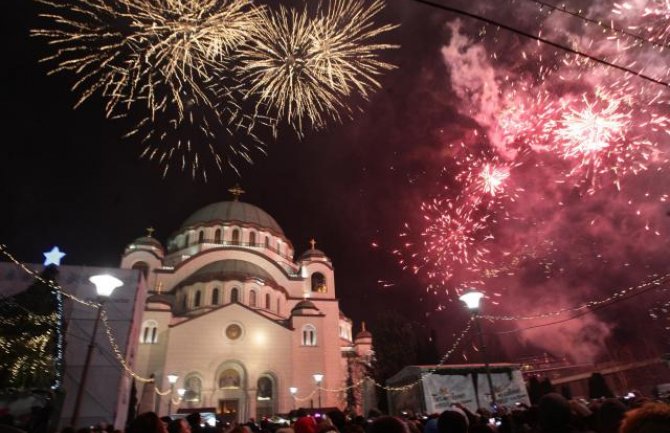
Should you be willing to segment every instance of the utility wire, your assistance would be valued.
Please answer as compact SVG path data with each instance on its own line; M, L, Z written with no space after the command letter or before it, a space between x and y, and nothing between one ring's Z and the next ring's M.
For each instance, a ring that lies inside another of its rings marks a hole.
M622 34L660 49L670 48L670 45L658 43L648 39L640 35L615 26L612 24L607 24L600 20L590 18L572 10L567 9L564 5L558 6L539 0L524 0L552 10L567 14L587 22L595 24L604 29L617 33Z
M665 87L670 88L670 83L657 79L645 74L594 56L547 39L524 31L485 17L450 6L448 6L428 0L413 0L416 2L449 12L464 16L496 26L514 33L537 41L565 51L588 59L593 61L619 70L624 72Z

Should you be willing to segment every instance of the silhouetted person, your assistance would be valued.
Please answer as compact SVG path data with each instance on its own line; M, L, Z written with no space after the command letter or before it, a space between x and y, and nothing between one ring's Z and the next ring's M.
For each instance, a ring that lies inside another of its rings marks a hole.
M569 433L575 431L570 424L571 416L571 409L568 401L562 395L555 393L549 393L541 398L538 405L538 417L539 431L542 433Z
M625 417L620 429L620 433L666 433L670 432L670 406L662 403L648 403L640 408L630 411Z
M600 407L597 414L597 427L598 433L616 433L618 432L626 411L626 407L622 402L617 399L612 398L604 401Z
M390 416L382 416L375 419L371 424L369 432L372 433L409 433L409 429L403 421L398 418Z
M132 421L128 427L126 433L167 433L166 427L155 412L147 412L142 414L141 414Z

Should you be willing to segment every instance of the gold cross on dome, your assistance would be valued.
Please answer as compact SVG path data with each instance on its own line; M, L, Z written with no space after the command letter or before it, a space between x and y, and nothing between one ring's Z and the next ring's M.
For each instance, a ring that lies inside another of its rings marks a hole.
M237 201L239 201L239 197L246 192L238 185L240 184L236 184L235 186L227 190L234 196L234 200Z
M146 228L147 233L147 237L152 237L152 236L155 231L156 230L152 227L147 227L149 228Z
M314 238L312 238L309 242L311 246L311 249L314 250L315 248L316 242Z

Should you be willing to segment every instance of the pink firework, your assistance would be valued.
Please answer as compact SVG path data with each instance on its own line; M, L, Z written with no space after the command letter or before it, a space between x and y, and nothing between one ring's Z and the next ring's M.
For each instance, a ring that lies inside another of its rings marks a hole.
M501 192L505 183L510 175L510 171L509 167L501 165L496 165L489 163L485 163L479 173L479 182L484 193L488 194L491 196L495 196Z
M422 203L421 208L424 225L417 237L406 224L407 230L400 234L401 238L407 238L402 249L394 251L404 269L409 269L416 274L421 274L429 280L428 289L447 285L456 273L469 272L477 272L480 267L488 262L487 257L489 251L485 246L487 240L494 239L488 230L490 215L476 216L473 208L469 206L456 205L454 201L449 199L434 199L431 203Z
M646 170L655 147L647 137L644 127L659 126L658 118L646 119L643 112L632 110L629 96L624 92L618 92L617 96L597 88L594 96L584 95L575 101L568 98L562 100L563 109L557 120L547 122L546 127L554 153L571 164L566 177L577 178L577 184L584 184L588 186L588 192L591 193L606 180L610 180L619 190L621 180L624 176Z
M640 32L642 36L646 36L652 41L664 45L670 42L670 0L650 0L643 6L639 6L632 2L614 3L613 13L634 21L635 25L628 25L629 29Z

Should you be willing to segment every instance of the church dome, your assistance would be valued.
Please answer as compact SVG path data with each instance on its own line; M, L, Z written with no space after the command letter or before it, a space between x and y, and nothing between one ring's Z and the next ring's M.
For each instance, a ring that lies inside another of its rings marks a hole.
M292 308L291 313L293 315L311 315L317 314L321 313L314 303L308 300L304 300L299 302Z
M185 229L193 226L204 225L209 225L215 223L239 223L243 225L250 225L266 229L278 235L284 236L284 232L275 219L263 210L251 204L239 201L223 201L208 205L198 210L186 219L180 229Z
M266 283L273 283L274 280L270 274L260 267L252 263L240 260L221 260L209 264L201 268L188 277L181 285L189 285L198 282L205 282L215 280L225 281L230 280L234 280L243 281L250 278L257 278L262 280Z
M300 256L299 260L307 260L317 258L327 258L326 254L322 251L318 249L314 248L311 248L307 250Z
M162 249L162 244L156 238L149 236L144 236L139 238L138 238L133 241L132 244L137 245L141 245L154 246Z

